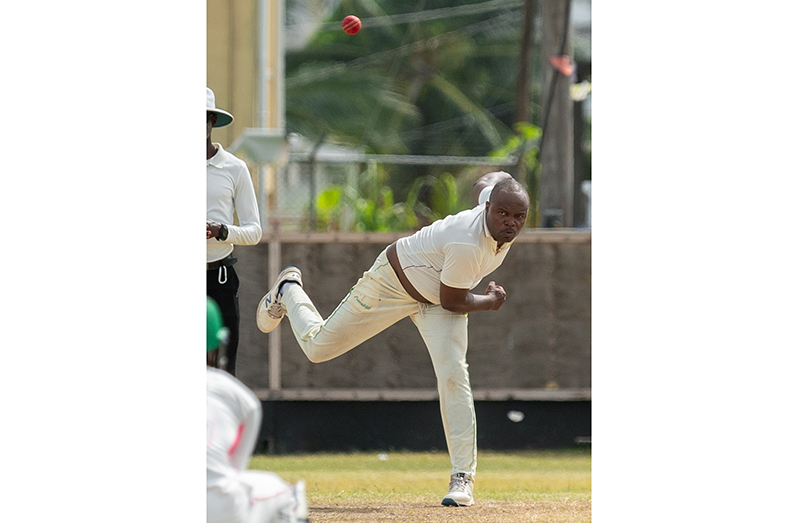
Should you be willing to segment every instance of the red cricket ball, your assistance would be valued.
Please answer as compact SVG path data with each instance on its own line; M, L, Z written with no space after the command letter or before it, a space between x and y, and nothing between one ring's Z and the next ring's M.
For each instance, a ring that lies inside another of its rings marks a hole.
M344 18L342 22L342 27L345 32L351 35L355 34L360 30L362 25L360 20L357 16L349 15Z

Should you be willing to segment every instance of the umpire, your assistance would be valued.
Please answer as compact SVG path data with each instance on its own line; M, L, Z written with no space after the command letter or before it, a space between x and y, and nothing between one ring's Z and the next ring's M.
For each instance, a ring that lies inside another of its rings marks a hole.
M243 161L223 149L219 143L211 142L212 128L228 126L234 119L229 112L216 108L214 92L207 87L207 222L206 226L207 250L207 277L206 292L220 307L225 325L230 332L227 348L227 371L234 376L239 334L239 323L240 319L238 299L239 279L233 266L237 260L232 256L234 245L255 245L260 241L262 234L255 192L248 168ZM238 225L234 224L234 215L238 216Z

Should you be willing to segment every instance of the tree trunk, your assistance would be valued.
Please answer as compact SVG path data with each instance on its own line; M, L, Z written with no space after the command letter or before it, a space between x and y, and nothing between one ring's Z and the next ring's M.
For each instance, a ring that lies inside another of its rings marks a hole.
M520 46L518 74L516 86L516 103L515 122L527 122L531 121L528 109L529 96L530 62L530 52L534 40L533 23L536 6L535 0L525 0L524 11L524 16Z
M573 227L573 194L574 176L573 153L573 103L570 96L570 87L572 80L554 68L549 59L558 56L568 56L573 61L572 27L570 21L569 0L546 0L541 4L543 77L543 133L540 156L541 160L541 226L546 227Z

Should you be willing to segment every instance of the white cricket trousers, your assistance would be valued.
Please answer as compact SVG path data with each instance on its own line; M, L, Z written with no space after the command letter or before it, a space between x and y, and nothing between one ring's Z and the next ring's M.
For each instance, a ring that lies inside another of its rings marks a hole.
M264 471L242 471L237 474L217 480L207 486L207 523L268 523L278 519L278 514L282 514L284 519L279 521L296 521L294 514L296 503L292 487L276 474Z
M315 363L325 362L341 355L381 332L400 320L409 316L418 329L430 354L437 380L442 420L452 465L452 474L463 472L474 476L476 469L476 420L466 358L467 346L467 314L444 310L440 305L421 304L407 294L389 263L384 250L377 258L374 264L359 280L329 317L324 320L299 284L285 286L282 301L286 307L288 318L297 341L309 360Z

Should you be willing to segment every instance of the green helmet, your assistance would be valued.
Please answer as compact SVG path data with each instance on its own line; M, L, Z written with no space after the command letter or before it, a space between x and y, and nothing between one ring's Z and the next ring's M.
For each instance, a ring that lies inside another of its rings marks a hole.
M229 336L229 330L223 324L221 312L215 301L211 298L207 296L207 353L219 348L222 343L226 342Z

